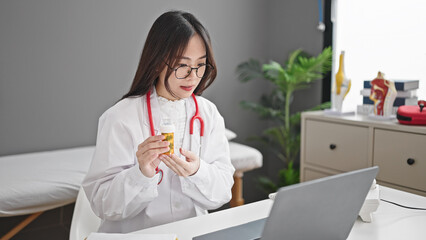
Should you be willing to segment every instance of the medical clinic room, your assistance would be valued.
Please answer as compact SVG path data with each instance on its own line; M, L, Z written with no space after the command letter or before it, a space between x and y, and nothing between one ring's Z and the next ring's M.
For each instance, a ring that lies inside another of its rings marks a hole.
M426 2L418 0L299 0L162 0L106 0L17 0L0 2L0 240L28 240L41 239L70 240L255 240L297 240L373 240L426 239L426 76Z

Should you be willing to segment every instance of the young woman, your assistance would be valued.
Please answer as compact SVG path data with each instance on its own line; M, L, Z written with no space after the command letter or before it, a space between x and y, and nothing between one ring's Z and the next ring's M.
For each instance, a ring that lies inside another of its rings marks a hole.
M213 103L199 96L216 78L216 67L212 52L210 39L207 31L197 19L188 12L172 11L163 14L155 21L147 37L135 77L129 92L116 104L105 112L99 120L96 149L89 171L83 182L84 189L94 211L102 220L99 232L129 232L204 214L209 210L217 208L230 200L234 169L230 162L228 141L225 136L224 120ZM162 123L166 118L175 125L174 154L165 154L171 147L159 130ZM190 121L197 111L203 120Z

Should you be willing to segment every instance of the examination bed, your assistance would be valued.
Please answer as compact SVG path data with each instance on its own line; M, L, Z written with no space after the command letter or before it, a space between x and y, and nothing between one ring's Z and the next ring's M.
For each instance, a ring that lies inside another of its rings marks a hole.
M75 202L81 183L89 167L95 148L94 146L84 147L14 155L0 157L0 217L6 217L31 214L30 216L20 223L0 239L9 239L21 230L43 212ZM236 170L234 177L235 183L233 189L233 197L230 204L232 206L242 205L244 201L242 197L242 180L243 172L262 166L262 154L257 150L248 146L230 141L230 146L231 160Z
M75 201L79 189L82 181L89 167L94 150L94 146L84 147L42 152L13 155L0 157L0 217L7 217L32 214L20 223L0 239L9 239L41 214L42 212L69 204Z

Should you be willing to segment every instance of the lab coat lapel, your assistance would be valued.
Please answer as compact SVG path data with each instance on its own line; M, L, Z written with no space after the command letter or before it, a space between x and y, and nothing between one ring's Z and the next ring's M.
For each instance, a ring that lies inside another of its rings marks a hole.
M157 94L155 88L151 91L150 101L151 99L151 109L154 126L155 135L157 135L161 134L160 130L161 116L161 112L159 106ZM142 119L144 125L150 129L150 125L149 118L147 103L146 99L147 95L146 94L143 103L143 110L144 108Z

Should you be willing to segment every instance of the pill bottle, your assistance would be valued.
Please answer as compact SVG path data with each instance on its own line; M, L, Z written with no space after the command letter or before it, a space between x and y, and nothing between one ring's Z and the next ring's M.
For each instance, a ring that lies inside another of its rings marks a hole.
M170 150L163 154L167 154L169 155L174 154L174 137L175 127L171 120L169 119L163 119L161 124L160 127L161 134L165 136L165 139L162 141L167 141L171 144L169 146Z

